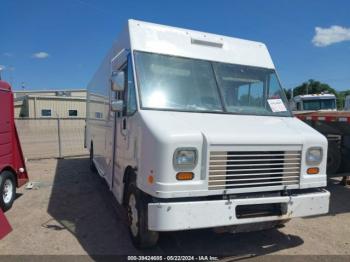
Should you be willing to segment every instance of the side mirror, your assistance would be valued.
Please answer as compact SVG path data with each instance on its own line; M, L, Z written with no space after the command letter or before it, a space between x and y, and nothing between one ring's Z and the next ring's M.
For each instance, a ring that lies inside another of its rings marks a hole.
M113 72L111 78L112 85L111 86L112 91L122 91L124 90L125 80L125 76L123 71L115 71L117 72Z
M115 100L117 101L112 101L111 104L111 111L116 112L122 112L123 110L124 104L123 100Z

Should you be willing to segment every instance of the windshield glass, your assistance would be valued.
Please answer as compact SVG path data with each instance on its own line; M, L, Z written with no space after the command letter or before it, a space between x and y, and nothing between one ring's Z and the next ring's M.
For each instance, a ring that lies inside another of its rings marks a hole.
M304 110L323 110L332 109L336 109L336 103L335 99L322 99L318 100L304 100L303 102L303 106Z
M240 114L263 115L289 116L291 115L287 107L286 99L274 70L206 61L194 59L176 57L164 55L140 52L135 52L135 63L138 80L141 104L142 108L197 112L229 113Z

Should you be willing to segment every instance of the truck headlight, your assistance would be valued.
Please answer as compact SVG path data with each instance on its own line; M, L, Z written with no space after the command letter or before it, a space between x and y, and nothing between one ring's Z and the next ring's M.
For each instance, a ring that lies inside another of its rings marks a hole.
M309 165L316 165L321 163L323 157L323 153L322 148L317 147L313 147L308 149L306 155L306 163Z
M195 167L197 163L197 149L193 148L179 148L175 150L173 158L173 163L174 167L176 170L183 169L189 170L190 168L191 170Z

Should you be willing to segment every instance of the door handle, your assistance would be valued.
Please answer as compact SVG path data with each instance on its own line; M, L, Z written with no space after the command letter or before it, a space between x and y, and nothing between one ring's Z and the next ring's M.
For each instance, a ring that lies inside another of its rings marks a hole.
M124 118L122 119L121 128L121 134L125 137L126 137L128 133L127 126L127 122L126 118Z
M126 128L126 118L123 118L122 125L122 129L125 130Z

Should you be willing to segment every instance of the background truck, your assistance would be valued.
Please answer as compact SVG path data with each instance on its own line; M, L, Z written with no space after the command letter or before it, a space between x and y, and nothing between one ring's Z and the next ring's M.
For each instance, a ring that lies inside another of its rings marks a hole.
M343 176L344 178L343 182L345 183L345 177L350 176L350 112L344 111L318 111L304 112L294 111L295 116L308 124L327 137L328 141L327 173L328 176Z
M14 120L14 106L13 104L14 100L10 85L5 82L0 80L0 209L5 211L11 208L16 196L16 187L19 187L25 184L28 180L28 176L22 151Z
M263 228L265 224L280 224L294 218L328 213L330 193L324 189L326 182L327 138L292 115L269 53L264 43L132 20L128 20L127 26L109 51L88 85L86 143L90 151L90 164L106 182L119 203L127 208L130 237L136 247L148 247L156 244L159 232L224 227L237 231L239 227Z
M320 111L318 110L336 111L337 109L336 96L333 94L327 94L324 93L320 94L316 94L300 95L296 96L291 99L291 107L293 111Z
M344 111L337 111L336 102L336 96L333 94L328 94L323 93L319 94L315 94L301 95L293 97L290 102L294 115L327 137L328 141L327 172L328 177L337 176L343 176L344 178L343 182L346 183L346 177L350 175L350 165L349 161L350 157L350 112L348 111L349 99L350 97L346 97L344 107Z

